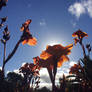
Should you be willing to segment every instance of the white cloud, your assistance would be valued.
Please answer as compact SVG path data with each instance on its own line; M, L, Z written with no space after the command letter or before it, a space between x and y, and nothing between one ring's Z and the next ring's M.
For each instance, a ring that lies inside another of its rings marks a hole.
M72 65L77 64L77 62L73 61L72 61L68 64L71 66L74 66Z
M26 63L27 62L23 62L21 67L25 65Z
M78 19L81 15L85 14L88 14L91 18L92 16L92 0L81 0L81 2L75 2L74 4L69 6L68 10L71 14L76 16Z
M51 83L48 72L46 68L42 68L40 71L40 81L41 83L38 85L41 87L47 86L46 87L51 89ZM59 82L59 78L62 77L63 74L68 75L69 69L63 68L64 69L59 68L57 69L56 80L55 78L56 86Z
M84 7L86 7L88 13L91 18L92 18L92 0L88 0L86 1L84 0Z
M10 73L12 71L7 71L6 74Z
M0 67L0 70L2 70L2 67Z
M18 74L19 74L19 70L17 69L15 69L14 72Z
M40 73L41 82L51 83L49 82L51 82L49 76L48 72L46 68L42 68L39 73Z
M45 87L49 88L51 91L52 84L50 83L40 83L39 86L40 84L40 88Z
M19 72L19 69L16 69L12 72L16 72L15 73L20 75L23 76L23 74Z
M75 15L77 18L81 17L79 16L85 13L86 12L84 6L80 3L76 2L78 3L75 3L69 7L68 11L72 13L71 14Z

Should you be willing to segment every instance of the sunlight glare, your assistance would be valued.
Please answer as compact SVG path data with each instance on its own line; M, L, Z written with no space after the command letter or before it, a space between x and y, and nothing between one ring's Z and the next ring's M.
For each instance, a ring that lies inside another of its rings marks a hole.
M22 65L23 66L27 63L25 62L23 62Z
M69 65L72 66L77 63L73 61L71 61Z
M55 40L57 39L54 40L46 41L44 45L43 43L43 49L42 47L43 50L46 49L47 44L48 45L52 46L58 44L66 45L65 44L65 43L61 41L63 40Z

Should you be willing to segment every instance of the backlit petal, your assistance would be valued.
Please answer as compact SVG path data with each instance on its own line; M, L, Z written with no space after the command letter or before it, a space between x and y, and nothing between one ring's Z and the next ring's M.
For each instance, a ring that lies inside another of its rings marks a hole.
M40 58L45 60L51 56L50 54L44 51L40 54Z
M37 40L34 36L33 38L28 40L27 44L33 46L35 46L37 44Z
M69 58L65 55L61 56L61 57L57 64L58 67L61 67L64 62L69 61Z
M26 40L22 41L23 46L25 44L27 44L28 40Z

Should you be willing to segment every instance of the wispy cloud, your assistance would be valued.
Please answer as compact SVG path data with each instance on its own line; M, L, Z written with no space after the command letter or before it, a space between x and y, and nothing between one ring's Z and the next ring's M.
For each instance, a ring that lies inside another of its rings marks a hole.
M85 0L87 1L84 0L84 7L86 7L88 13L91 18L92 18L92 0Z
M85 13L86 12L84 6L80 3L76 2L78 3L75 3L69 7L68 11L72 13L71 14L75 15L77 18L81 17L79 16Z
M81 0L81 2L76 2L73 4L69 6L68 10L71 14L76 16L78 19L81 15L85 14L88 14L92 19L92 0Z
M74 28L77 26L77 21L73 21L72 19L71 23Z
M41 19L40 24L40 26L45 26L46 24L46 23L45 19Z
M30 3L26 6L29 8L32 6Z

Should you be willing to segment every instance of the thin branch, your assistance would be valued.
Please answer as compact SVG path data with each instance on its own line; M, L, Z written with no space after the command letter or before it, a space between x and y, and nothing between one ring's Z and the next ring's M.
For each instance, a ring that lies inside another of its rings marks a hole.
M6 54L6 41L4 44L4 50L3 61L3 65L2 69L4 73L4 66Z
M20 39L15 46L12 52L10 53L5 61L5 64L11 59L17 50L19 46L20 42L21 44L21 39Z

